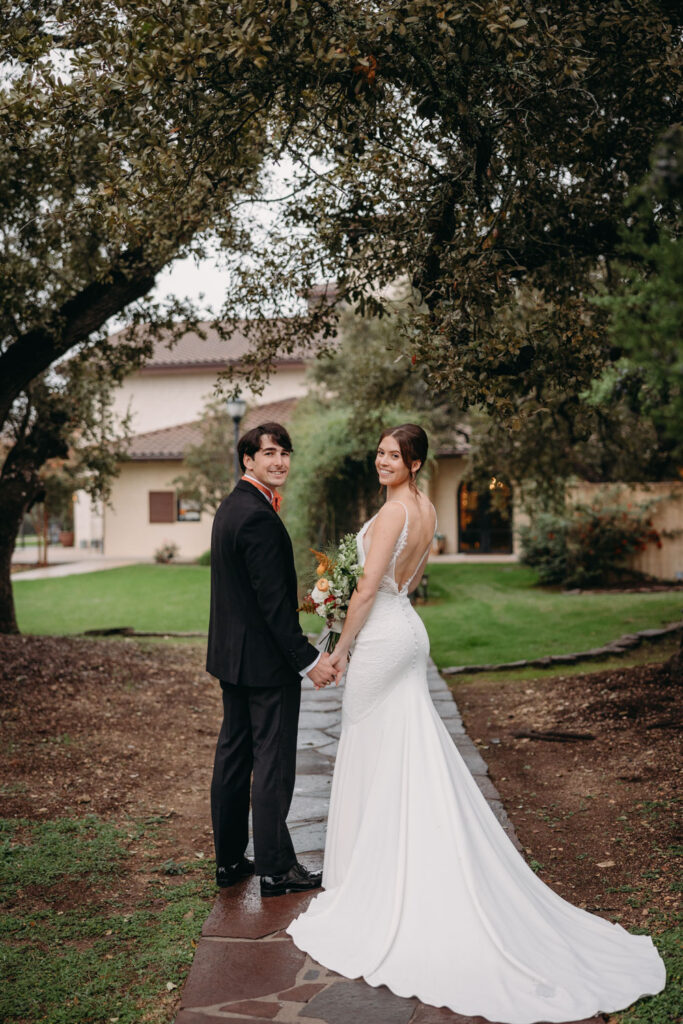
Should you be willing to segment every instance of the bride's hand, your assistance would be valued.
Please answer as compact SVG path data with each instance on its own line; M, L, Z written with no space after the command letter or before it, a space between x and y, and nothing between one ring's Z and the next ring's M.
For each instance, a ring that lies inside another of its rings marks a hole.
M335 685L338 685L347 667L348 657L348 651L339 642L330 656L330 665L337 672Z

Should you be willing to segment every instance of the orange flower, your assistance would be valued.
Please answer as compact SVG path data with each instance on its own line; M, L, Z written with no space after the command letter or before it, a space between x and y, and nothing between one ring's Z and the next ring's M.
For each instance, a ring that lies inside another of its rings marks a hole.
M323 575L326 572L331 571L334 567L334 562L325 554L314 549L310 548L311 553L314 554L318 561L318 565L316 571L319 576Z

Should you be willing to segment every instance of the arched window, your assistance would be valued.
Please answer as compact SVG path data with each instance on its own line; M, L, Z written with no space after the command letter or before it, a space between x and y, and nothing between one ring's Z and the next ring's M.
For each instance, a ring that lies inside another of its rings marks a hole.
M510 487L496 477L492 477L486 490L477 490L465 482L461 483L458 492L458 550L463 553L480 554L508 554L513 552L512 523L512 492Z

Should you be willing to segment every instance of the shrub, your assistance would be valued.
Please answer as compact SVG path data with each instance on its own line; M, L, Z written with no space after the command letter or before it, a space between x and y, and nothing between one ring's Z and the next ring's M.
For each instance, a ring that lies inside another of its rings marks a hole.
M196 563L201 566L210 566L211 562L211 553L210 549L203 553L197 558Z
M540 581L545 584L562 584L568 587L581 587L606 584L626 574L636 575L624 565L630 557L645 549L650 542L661 548L661 540L648 515L647 506L640 506L633 509L605 501L590 504L576 504L562 513L541 512L534 516L531 525L521 529L522 562L537 569Z
M157 563L166 564L175 561L180 549L176 543L166 541L154 552L154 558Z

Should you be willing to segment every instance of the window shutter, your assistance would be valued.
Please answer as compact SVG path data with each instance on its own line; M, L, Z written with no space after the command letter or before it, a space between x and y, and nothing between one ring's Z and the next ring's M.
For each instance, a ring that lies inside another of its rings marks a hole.
M149 523L165 523L174 522L176 518L176 496L174 491L149 491Z

